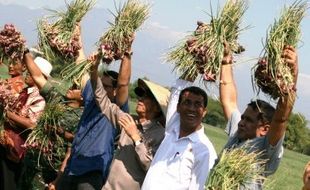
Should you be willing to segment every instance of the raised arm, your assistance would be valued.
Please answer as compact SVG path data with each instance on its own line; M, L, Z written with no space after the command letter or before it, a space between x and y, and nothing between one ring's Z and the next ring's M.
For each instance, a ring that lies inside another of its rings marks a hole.
M25 118L27 117L20 116L17 114L13 112L9 111L7 111L6 115L8 119L12 121L18 126L23 129L32 129L36 127L36 123L32 122L30 118Z
M31 54L29 52L24 54L23 60L26 65L26 66L34 81L36 85L39 89L39 90L42 89L45 84L46 84L47 80L44 76L39 68L35 63L33 58Z
M294 78L294 82L295 86L293 88L292 93L290 93L290 96L287 94L279 98L274 116L273 117L269 131L267 135L268 135L269 143L274 146L278 143L278 142L283 136L285 134L287 122L291 112L294 105L296 93L296 87L298 75L298 59L296 50L291 46L285 46L282 56L285 60L286 64L288 64L292 71Z
M76 59L76 64L78 64L85 60L86 60L85 51L84 53L84 48L82 40L81 25L79 22L76 26L75 31L78 35L79 41L79 45L80 43L81 48L78 52L78 57Z
M231 51L227 44L225 42L224 47L225 45L224 56L222 62L220 73L220 85L219 89L220 93L220 99L222 106L225 118L228 120L231 116L232 112L237 108L237 90L234 79L233 75L232 64L232 58Z
M118 126L117 122L121 114L123 113L117 105L112 103L108 97L107 93L104 88L100 78L99 79L98 72L98 67L100 60L98 54L93 54L89 59L93 62L91 68L90 73L90 77L93 91L96 103L100 109L102 113L103 114L108 118L113 125L114 126L118 127Z
M121 60L121 63L119 71L117 87L116 98L116 104L120 106L124 105L127 101L128 100L129 88L129 84L131 76L131 53L132 55L131 45L134 39L134 35L128 42L130 45L128 49L124 54Z

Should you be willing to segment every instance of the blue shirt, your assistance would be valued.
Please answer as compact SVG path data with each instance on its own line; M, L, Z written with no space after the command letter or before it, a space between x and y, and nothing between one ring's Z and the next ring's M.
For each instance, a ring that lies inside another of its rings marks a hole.
M95 99L92 87L90 80L89 80L86 85L82 93L84 104L84 110L79 123L78 127L72 146L72 152L65 171L66 174L79 176L88 172L95 171L102 171L104 181L106 180L109 170L110 165L113 157L114 147L114 139L117 134L117 130L108 119L105 115L103 115L100 109L97 105ZM120 108L125 112L129 112L128 101Z

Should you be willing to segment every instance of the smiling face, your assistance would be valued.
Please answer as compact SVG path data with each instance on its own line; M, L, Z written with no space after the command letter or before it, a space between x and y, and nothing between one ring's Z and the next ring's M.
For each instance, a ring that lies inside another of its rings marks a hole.
M180 115L180 137L182 136L186 136L190 134L195 131L200 129L201 124L203 117L207 114L207 110L204 105L204 100L203 96L194 94L188 91L184 92L179 103L177 107L177 110Z

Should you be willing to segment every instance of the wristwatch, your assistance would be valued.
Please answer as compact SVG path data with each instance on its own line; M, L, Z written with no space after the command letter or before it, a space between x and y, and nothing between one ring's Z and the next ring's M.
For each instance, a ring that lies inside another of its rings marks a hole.
M130 57L134 54L132 53L134 52L130 51L131 52L125 51L123 55L129 57L127 58L132 58Z
M23 55L24 53L24 55L30 52L31 51L27 48L25 48L24 51Z

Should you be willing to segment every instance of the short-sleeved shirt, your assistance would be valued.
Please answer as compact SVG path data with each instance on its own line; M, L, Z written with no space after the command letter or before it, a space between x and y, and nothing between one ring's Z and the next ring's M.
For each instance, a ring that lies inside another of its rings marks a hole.
M51 102L57 99L58 103L61 102L59 103L65 102L65 98L55 86L49 81L47 81L44 85L40 91L40 94L45 98L46 102Z
M253 152L263 152L261 159L267 160L267 163L265 165L265 176L267 176L273 174L277 169L280 163L281 159L283 155L283 146L282 146L284 139L284 135L281 139L275 146L270 145L267 136L259 137L249 140L245 141L241 141L237 136L237 134L238 124L241 119L241 115L239 111L239 110L236 109L232 114L232 115L227 124L226 129L225 131L228 133L229 137L228 141L224 147L225 149L230 148L237 148L243 146L246 142L246 147L249 147L248 151ZM262 189L262 183L264 182L260 181L262 182L249 184L250 189Z
M105 180L108 174L113 155L114 149L114 139L117 134L115 125L111 123L107 116L102 113L100 109L96 103L96 101L90 80L86 84L86 85L82 93L84 104L84 110L79 123L78 127L72 146L72 150L70 158L65 169L65 173L71 175L79 176L92 171L101 171ZM128 102L120 108L125 111L128 111Z

